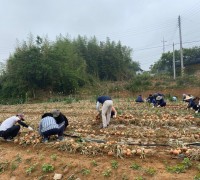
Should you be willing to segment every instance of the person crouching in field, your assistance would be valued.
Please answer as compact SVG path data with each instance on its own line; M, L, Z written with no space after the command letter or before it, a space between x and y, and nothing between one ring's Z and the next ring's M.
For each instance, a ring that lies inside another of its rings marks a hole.
M66 129L69 124L69 122L66 116L59 111L61 110L55 109L53 110L51 111L53 112L51 112L56 121L57 125L58 123L60 127L61 126L64 125L64 130L66 130Z
M99 113L100 111L100 104L102 104L102 123L104 124L100 125L100 128L105 128L109 125L111 116L111 111L113 106L113 102L111 98L108 96L101 96L97 98L96 107L96 108L98 111Z
M116 118L117 116L117 111L113 105L111 112L111 118ZM96 120L98 120L102 119L102 112L100 111L96 116Z
M139 102L140 103L144 102L143 97L142 99L142 95L140 95L136 98L135 102Z
M165 107L166 106L166 102L164 100L163 96L157 96L156 99L156 103L157 107Z
M189 109L190 108L195 110L195 114L196 113L200 112L200 98L198 97L193 98L195 99L191 98L190 97L187 108Z
M152 107L156 106L156 101L155 97L151 94L150 93L146 100L146 102L147 102L152 105L154 106Z
M24 122L24 114L18 114L15 116L11 116L13 117L8 118L4 121L2 123L0 127L0 137L1 137L5 138L3 139L7 141L12 141L14 137L16 137L20 130L20 125L27 128L31 131L33 131L33 128L27 125L26 123L22 122L23 120ZM18 123L18 125L16 125L14 124Z
M65 128L64 123L60 124L61 125L57 124L57 123L54 117L52 117L52 113L46 113L42 115L42 118L39 124L39 132L40 134L43 138L42 142L47 143L51 135L58 135L58 139L59 141L63 140L63 133Z

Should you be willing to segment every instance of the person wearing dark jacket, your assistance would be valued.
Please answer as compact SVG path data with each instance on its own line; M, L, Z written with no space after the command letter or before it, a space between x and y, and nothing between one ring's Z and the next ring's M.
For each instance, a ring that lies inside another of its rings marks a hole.
M135 102L140 102L138 103L144 102L143 97L142 99L142 95L140 95L136 98Z
M193 98L195 99L191 99L189 100L187 108L189 109L190 108L195 110L195 114L196 113L200 112L200 98L198 97Z
M65 128L63 129L65 130L69 124L69 122L66 116L59 111L61 110L56 109L51 112L56 121L57 124L62 125L63 124Z
M150 93L147 99L146 98L146 102L147 102L153 105L153 107L156 106L156 101L155 97L151 94Z
M99 96L97 99L96 104L96 108L98 111L99 113L100 111L100 104L102 104L102 124L103 122L102 126L99 127L101 128L105 128L109 125L111 116L112 106L113 108L113 103L112 99L108 96Z
M166 106L166 102L164 101L163 96L157 96L156 99L157 107L165 107Z
M11 116L13 117L8 118L4 121L2 123L0 126L0 137L1 137L5 138L3 139L7 141L12 141L14 137L16 137L20 130L20 125L27 128L31 131L33 131L33 128L29 126L25 123L23 122L24 120L24 114L18 114L15 116ZM17 123L18 123L18 125L14 125Z

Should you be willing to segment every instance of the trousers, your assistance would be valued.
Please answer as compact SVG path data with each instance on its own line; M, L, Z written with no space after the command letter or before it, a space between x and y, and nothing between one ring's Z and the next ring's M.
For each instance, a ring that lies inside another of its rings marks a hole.
M103 103L102 110L102 118L103 128L107 127L109 125L111 116L111 112L113 104L113 101L111 100L107 100Z
M9 128L5 131L0 131L0 136L4 138L5 139L12 138L16 137L18 133L20 130L20 125L16 125L12 126L11 128Z

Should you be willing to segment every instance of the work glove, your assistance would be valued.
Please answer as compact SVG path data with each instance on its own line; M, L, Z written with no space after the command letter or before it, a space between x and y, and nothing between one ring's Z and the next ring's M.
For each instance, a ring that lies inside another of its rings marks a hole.
M29 126L28 125L28 129L31 131L33 131L33 128Z

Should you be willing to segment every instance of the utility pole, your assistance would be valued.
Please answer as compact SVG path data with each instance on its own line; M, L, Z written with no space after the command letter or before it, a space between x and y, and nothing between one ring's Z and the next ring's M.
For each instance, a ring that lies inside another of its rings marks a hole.
M165 42L168 42L164 40L164 36L162 41L161 41L163 44L163 53L165 53Z
M181 76L185 75L184 74L184 70L183 59L183 55L182 42L181 28L181 19L179 14L178 21L179 30L180 44L180 51L181 65Z
M176 75L175 62L175 55L174 46L174 42L173 45L173 68L174 80L176 79Z

